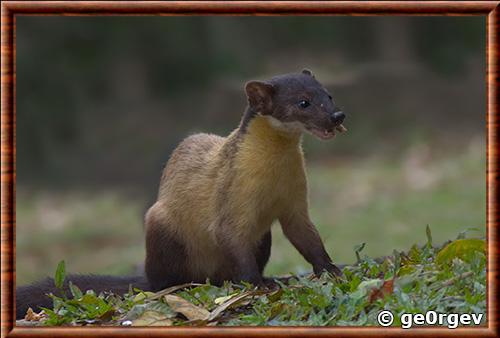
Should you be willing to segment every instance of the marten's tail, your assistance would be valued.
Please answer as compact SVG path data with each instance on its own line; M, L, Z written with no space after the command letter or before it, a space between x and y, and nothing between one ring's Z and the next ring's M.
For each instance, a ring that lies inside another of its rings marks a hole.
M145 276L114 276L92 275L70 275L65 278L64 291L67 296L71 294L69 288L69 280L83 292L87 290L93 290L98 294L105 291L110 291L118 295L122 295L129 291L130 286L146 291L149 290L149 284ZM51 308L53 303L52 299L46 295L51 293L61 297L61 291L57 289L52 278L46 278L29 285L16 287L16 319L23 319L29 307L38 312L41 307Z

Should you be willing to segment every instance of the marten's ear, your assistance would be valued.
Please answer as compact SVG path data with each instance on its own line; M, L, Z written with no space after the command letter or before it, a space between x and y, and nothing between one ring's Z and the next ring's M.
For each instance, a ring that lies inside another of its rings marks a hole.
M274 93L274 88L272 84L266 82L258 81L251 81L245 84L245 89L250 107L263 114L270 114L272 109L272 97Z
M314 76L312 72L308 69L303 69L302 72L304 74L310 76L314 78Z

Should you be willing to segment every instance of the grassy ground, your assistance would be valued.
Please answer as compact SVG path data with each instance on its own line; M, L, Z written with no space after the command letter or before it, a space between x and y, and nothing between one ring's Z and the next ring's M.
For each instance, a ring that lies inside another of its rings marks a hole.
M336 278L326 273L321 276L307 275L276 279L272 286L257 288L249 284L240 285L227 282L220 287L190 283L171 287L155 293L130 288L129 292L122 297L108 292L97 294L92 290L81 290L65 278L65 266L63 260L58 266L54 275L54 284L58 288L57 295L51 295L54 305L36 314L29 308L24 319L17 322L18 325L44 325L49 326L72 325L163 326L195 326L210 325L233 326L237 325L258 326L310 325L315 326L355 326L392 325L407 328L425 325L433 325L451 328L482 325L486 323L486 244L483 239L466 238L467 232L460 233L455 240L436 247L433 243L431 229L426 227L427 242L423 245L414 245L404 252L394 251L391 256L375 260L362 253L363 245L356 248L357 263L343 268L343 276Z
M425 243L425 226L429 224L436 244L455 238L457 233L471 227L479 228L475 236L485 235L485 207L486 203L485 166L485 146L483 140L475 140L459 150L441 150L415 144L400 156L386 158L382 156L362 159L336 159L308 164L311 216L318 228L328 250L336 262L351 263L355 261L352 247L363 242L367 243L364 252L371 257L390 255L394 249L401 250L409 248L415 242ZM17 283L22 284L53 273L58 262L64 258L69 272L84 272L120 274L140 268L144 255L142 217L152 197L132 196L122 191L35 192L18 185L17 204L16 255ZM275 225L271 260L265 272L269 275L279 275L291 272L298 273L311 270L309 266L284 238L278 226Z

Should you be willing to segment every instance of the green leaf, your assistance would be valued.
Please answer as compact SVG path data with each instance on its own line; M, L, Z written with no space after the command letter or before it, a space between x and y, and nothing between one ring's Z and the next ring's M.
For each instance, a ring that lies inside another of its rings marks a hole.
M72 295L74 299L80 299L83 295L82 291L74 284L70 281L69 282L69 287Z
M412 264L417 264L421 262L421 255L422 253L418 246L415 243L410 249L408 253L408 256Z
M397 274L401 266L401 255L399 251L395 250L393 250L394 260L394 275L398 275Z
M136 303L138 303L143 301L146 299L155 295L155 293L147 291L146 292L142 291L141 291L133 298L133 302Z
M427 243L427 247L430 248L432 247L432 236L430 227L427 223L426 229Z
M360 285L359 283L357 290L349 295L350 299L358 300L366 296L370 290L381 287L383 283L384 282L380 279L372 279L361 282Z
M65 263L63 259L62 261L60 261L57 267L54 279L55 285L58 289L62 289L64 284L66 271L65 267Z
M408 265L401 267L398 272L398 276L402 276L407 275L412 273L416 270L414 266Z
M91 293L87 292L81 299L81 303L84 304L97 305L99 302L99 300L95 293Z
M436 257L436 262L440 265L447 264L451 263L454 258L458 258L467 263L471 263L474 258L475 253L478 252L485 254L486 244L484 240L478 239L460 239L454 241L450 243L441 250L439 252Z
M358 263L361 262L360 252L361 254L361 252L364 248L366 244L364 241L363 243L356 245L354 248L355 253L356 257Z
M456 239L465 239L467 234L470 232L475 231L475 232L479 231L479 229L475 227L470 227L464 230L459 233Z

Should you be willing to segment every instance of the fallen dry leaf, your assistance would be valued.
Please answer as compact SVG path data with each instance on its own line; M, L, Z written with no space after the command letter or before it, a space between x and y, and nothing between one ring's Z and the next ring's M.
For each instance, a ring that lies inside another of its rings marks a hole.
M229 299L220 305L211 312L208 321L212 321L219 317L224 311L230 307L235 307L236 305L237 304L241 302L247 298L257 294L259 294L259 292L255 291L246 291Z
M225 296L219 297L214 300L214 303L217 305L219 305L227 301L232 298L239 293L234 293L227 296Z
M389 295L393 293L394 287L394 279L390 279L385 281L384 282L380 288L375 288L371 290L369 298L369 302L370 304L374 302L375 300L384 298L387 295Z
M147 297L147 298L151 300L158 299L168 294L175 292L175 291L189 287L198 286L202 285L203 284L195 283L186 283L184 284L178 285L167 288L157 292L152 295Z
M39 313L34 312L31 307L27 310L24 320L29 321L39 321L46 316L44 316L44 312L43 310Z
M181 297L173 295L166 295L164 298L167 303L171 308L172 310L185 316L189 321L195 321L199 320L204 321L208 319L210 315L209 311L201 307L197 306L193 304Z
M145 311L143 314L136 319L132 321L132 326L172 326L173 324L172 320L167 317L166 315L159 312L153 311Z

